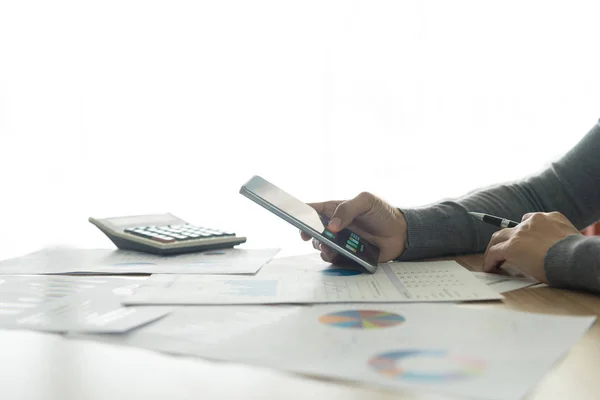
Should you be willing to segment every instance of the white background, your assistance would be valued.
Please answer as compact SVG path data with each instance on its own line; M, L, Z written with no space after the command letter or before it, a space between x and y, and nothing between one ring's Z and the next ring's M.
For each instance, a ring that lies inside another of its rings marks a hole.
M381 1L282 0L56 1L0 0L0 212L3 250L16 253L53 243L110 245L86 218L169 211L194 223L230 229L249 237L249 244L280 246L298 239L296 230L238 194L240 185L257 173L305 201L347 198L367 189L398 206L415 206L462 195L478 187L516 179L537 172L574 145L600 117L600 60L599 7L595 1L449 1L445 0ZM493 145L497 150L480 150Z

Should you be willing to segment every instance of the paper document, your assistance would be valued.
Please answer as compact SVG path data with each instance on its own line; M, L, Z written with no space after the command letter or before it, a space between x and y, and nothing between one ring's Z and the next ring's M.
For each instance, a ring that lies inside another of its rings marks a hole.
M79 293L86 293L101 290L107 295L122 296L133 294L133 290L137 288L147 277L143 277L73 276L53 275L19 276L0 275L0 318L4 315L17 315L42 305L46 305L58 299L75 295Z
M166 304L181 305L204 304L294 304L352 302L448 302L501 299L500 295L476 278L468 271L453 261L406 263L398 262L381 264L375 274L363 273L359 270L335 267L311 257L304 256L276 259L255 276L210 276L154 275L131 296L124 299L124 304Z
M210 351L217 345L225 341L232 340L260 326L272 325L277 323L287 316L296 312L299 307L283 306L205 306L201 307L175 307L170 314L143 327L121 335L88 335L72 334L71 337L80 337L100 341L127 345L171 353L186 354L193 348L197 351Z
M554 316L493 309L470 309L444 305L416 305L396 305L318 306L302 309L277 324L266 327L260 327L218 347L221 357L275 368L365 382L392 388L418 388L481 399L500 400L519 400L586 331L594 321L596 317L578 317ZM210 354L213 358L220 355Z
M169 256L162 256L146 253L122 250L62 248L45 249L17 258L0 261L0 274L150 274L254 274L277 254L278 249L244 249L232 248Z
M536 280L531 278L519 277L491 273L479 272L472 272L475 277L476 277L493 289L499 293L503 293L531 286L540 283Z
M447 304L357 304L307 306L305 307L258 306L214 306L178 308L169 316L123 335L87 335L78 337L120 343L168 352L270 367L276 369L365 383L404 392L408 389L427 390L460 397L495 400L516 400L522 398L535 384L580 338L594 321L595 317L573 317L525 313L494 308L462 308Z
M124 332L157 319L169 313L171 309L164 307L122 307L118 298L109 294L96 291L89 293L82 293L72 296L62 298L47 304L32 308L17 315L0 315L0 328L27 329L55 332L92 332L113 333Z

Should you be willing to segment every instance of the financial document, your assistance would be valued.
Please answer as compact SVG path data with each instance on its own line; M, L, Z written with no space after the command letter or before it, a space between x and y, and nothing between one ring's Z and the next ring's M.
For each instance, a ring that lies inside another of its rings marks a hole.
M148 277L120 277L98 276L75 276L53 275L16 276L0 275L0 318L10 315L15 316L40 306L49 304L59 299L72 296L81 293L87 293L95 291L99 291L109 296L124 296L133 294L133 291Z
M192 347L197 351L206 351L205 355L210 355L217 345L227 341L233 340L261 326L268 326L278 323L284 318L297 312L300 307L284 306L203 306L201 307L174 307L170 314L143 327L120 335L107 335L70 333L71 337L88 339L138 347L170 353L187 354Z
M165 304L182 305L205 304L297 304L351 302L447 302L503 299L501 295L476 278L468 271L453 261L419 262L397 262L381 264L376 273L372 274L365 273L359 269L341 268L316 260L313 255L275 259L255 276L210 276L154 275L131 296L124 299L124 304Z
M139 326L155 320L168 314L171 310L165 307L122 307L118 297L96 291L88 293L83 293L58 299L48 304L41 305L22 312L17 315L0 315L0 328L28 329L52 332L91 332L114 333L125 332Z
M311 307L243 306L178 307L166 317L123 335L79 335L75 337L118 343L172 353L245 363L293 372L358 382L403 392L409 389L437 392L460 397L494 400L516 400L522 398L551 367L580 339L595 320L594 316L586 317L555 316L489 308L460 308L450 304L346 304L342 305L316 305Z
M254 274L278 253L279 249L244 249L232 248L169 256L164 256L125 250L95 249L84 249L59 247L45 249L17 258L0 261L0 274L155 274L159 273L166 274Z
M368 383L388 388L403 389L424 389L472 398L495 400L516 400L522 398L535 384L581 337L595 320L595 316L585 317L553 316L494 309L474 309L460 308L449 305L379 305L316 306L302 309L277 324L260 327L218 347L222 358L314 375L319 375ZM209 354L214 358L219 354Z
M491 273L479 272L472 272L475 277L476 277L486 284L491 288L499 293L503 293L527 287L541 283L536 280L531 278L519 277Z
M135 308L126 308L121 305L120 298L131 294L147 277L69 276L46 275L32 276L15 276L1 275L0 280L0 328L27 329L55 332L124 332L166 315L170 309L165 307Z

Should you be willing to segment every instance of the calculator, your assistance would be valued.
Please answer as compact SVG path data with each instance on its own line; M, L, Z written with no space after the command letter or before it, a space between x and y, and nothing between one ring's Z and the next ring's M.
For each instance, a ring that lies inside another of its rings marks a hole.
M89 221L101 230L119 249L139 251L161 255L171 255L232 247L245 242L247 238L238 236L232 232L203 226L193 225L171 214L156 214L105 218L99 219L90 217Z

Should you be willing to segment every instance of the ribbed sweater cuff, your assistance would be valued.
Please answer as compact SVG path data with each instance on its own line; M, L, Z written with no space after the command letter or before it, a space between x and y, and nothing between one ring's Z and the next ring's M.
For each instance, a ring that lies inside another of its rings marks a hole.
M437 256L461 254L478 251L480 246L477 242L477 230L474 225L476 221L468 215L465 209L457 203L451 201L420 209L402 209L407 225L407 248L397 260L411 260Z
M555 243L548 251L544 260L544 265L547 279L551 286L574 289L582 289L596 292L600 292L600 237L589 237L581 235L571 235Z

